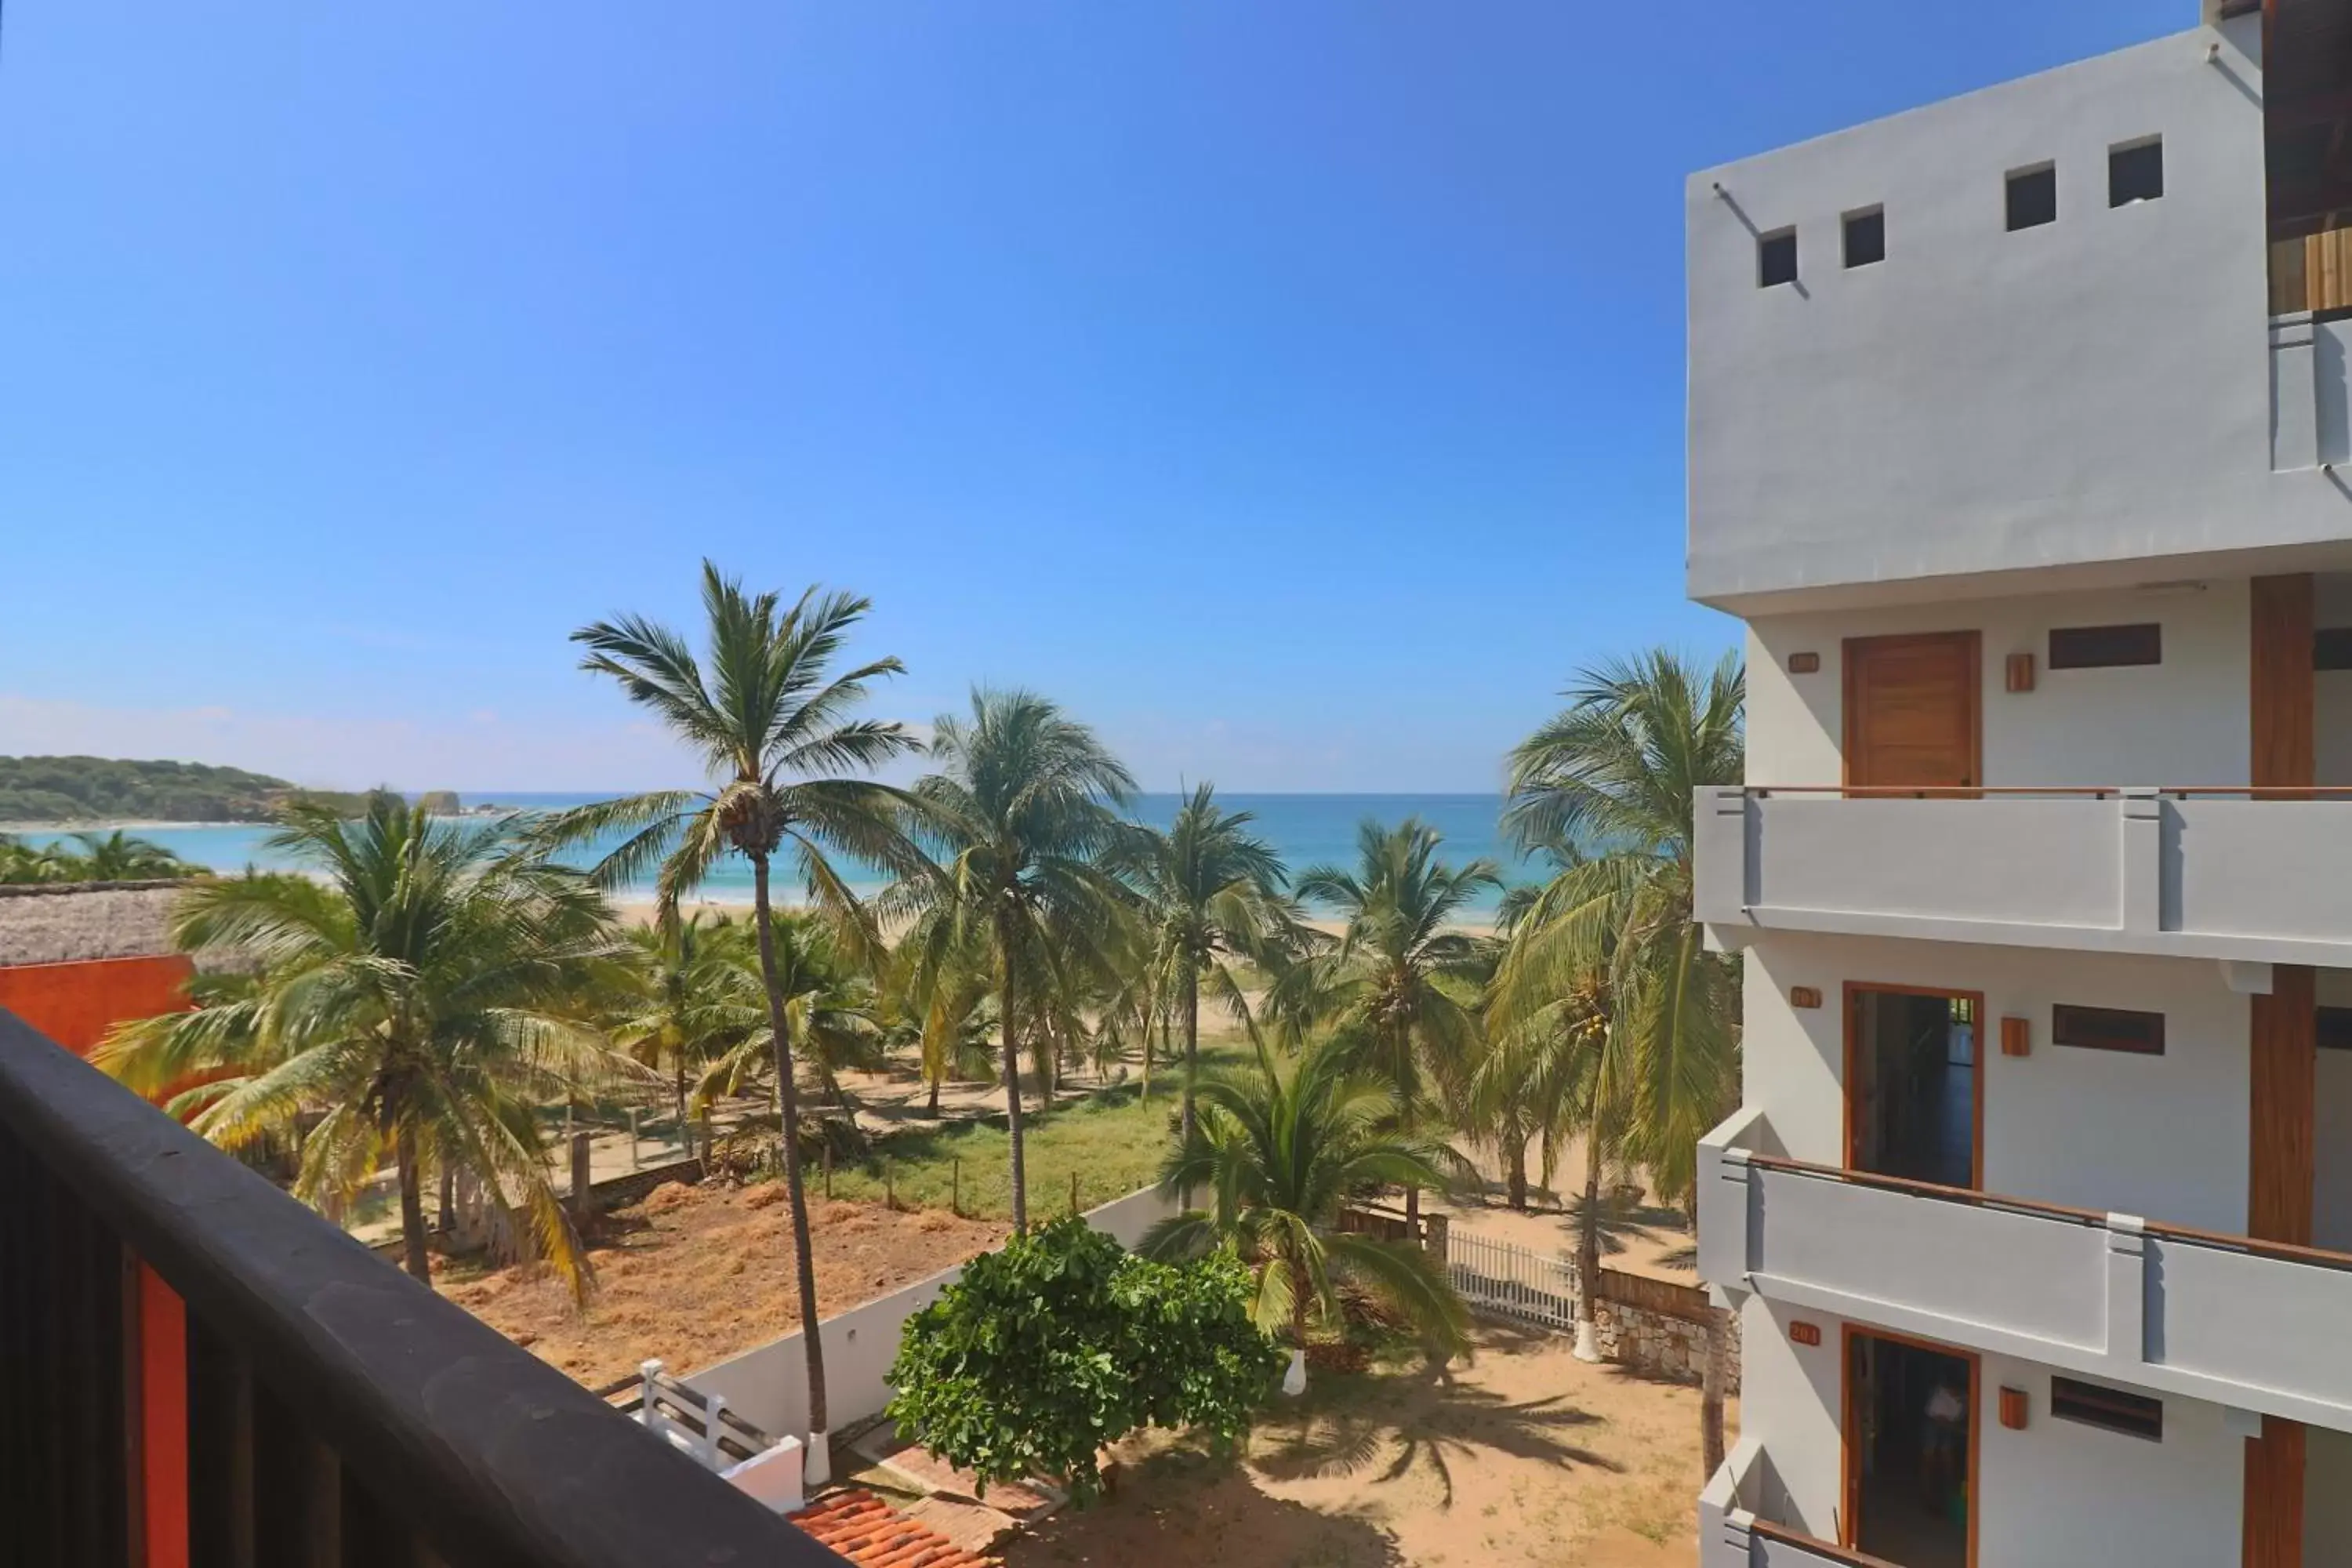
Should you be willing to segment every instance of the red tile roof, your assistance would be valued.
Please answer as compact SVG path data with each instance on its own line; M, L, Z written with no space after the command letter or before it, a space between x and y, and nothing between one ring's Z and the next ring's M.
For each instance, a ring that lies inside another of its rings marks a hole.
M823 1545L864 1568L990 1568L990 1561L954 1544L940 1533L909 1519L869 1491L845 1488L790 1516L791 1521Z

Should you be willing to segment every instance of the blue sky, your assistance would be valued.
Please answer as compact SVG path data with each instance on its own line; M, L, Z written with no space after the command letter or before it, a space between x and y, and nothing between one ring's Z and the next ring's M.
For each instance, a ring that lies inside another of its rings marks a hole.
M568 630L618 608L686 619L704 553L761 585L851 585L877 602L865 647L908 661L881 710L919 721L982 680L1035 686L1100 727L1152 789L1208 776L1230 790L1482 790L1579 664L1655 641L1716 653L1731 623L1683 603L1682 178L1691 170L2195 24L2194 0L1977 0L1967 6L1748 0L1602 7L1549 0L1246 0L509 5L8 0L0 66L0 752L83 750L241 763L320 784L587 789L675 781L680 760L572 661Z

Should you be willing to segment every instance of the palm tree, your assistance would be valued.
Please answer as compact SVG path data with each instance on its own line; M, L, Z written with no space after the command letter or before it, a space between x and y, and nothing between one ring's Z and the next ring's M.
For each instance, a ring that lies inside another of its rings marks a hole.
M845 1069L875 1068L882 1063L885 1037L877 1016L878 998L870 983L844 961L832 930L810 914L784 911L772 917L776 979L786 999L785 1015L796 1048L828 1099L845 1115L853 1110L837 1076ZM698 1098L706 1101L715 1091L733 1095L770 1074L778 1057L763 1026L710 1064L698 1087ZM755 968L738 971L756 989L761 976Z
M827 1420L819 1313L798 1141L791 1030L773 941L771 869L779 854L794 863L812 900L831 913L852 942L867 942L872 933L831 856L837 853L909 873L920 858L898 826L905 797L863 775L918 746L898 722L852 718L876 679L901 672L890 657L834 674L850 632L871 608L866 599L811 588L788 608L774 592L751 595L706 560L700 586L709 668L707 674L685 639L669 628L634 615L585 626L572 636L589 650L581 667L609 677L702 758L714 788L656 792L562 813L546 829L551 842L579 840L621 830L626 836L594 871L600 886L627 885L655 868L662 919L676 920L679 904L725 853L741 854L753 868L755 923L782 1110L780 1135L792 1224L809 1393L811 1479L828 1476Z
M625 986L607 1017L606 1029L615 1042L648 1068L669 1068L680 1140L689 1142L689 1083L712 1058L735 1050L756 1033L765 1039L764 999L756 965L747 966L738 929L724 917L712 920L698 911L682 920L664 921L631 931Z
M908 939L932 969L969 942L985 943L994 967L1008 1117L1013 1218L1016 1229L1026 1228L1026 1198L1019 1049L1023 1037L1050 1040L1045 1019L1051 989L1070 987L1081 973L1107 973L1126 891L1099 860L1119 837L1120 825L1112 808L1124 804L1135 787L1133 779L1088 727L1069 718L1052 701L1025 690L973 690L970 717L942 716L936 723L930 753L942 768L915 784L921 830L936 843L942 862L936 875L905 885L904 898L922 913ZM1050 1085L1050 1060L1040 1081Z
M929 1089L925 1116L936 1121L940 1113L940 1091L949 1079L981 1080L992 1076L996 1022L992 1008L993 970L983 943L967 942L935 967L925 967L917 942L902 942L893 954L888 967L887 1028L892 1045L912 1044L918 1048L920 1078Z
M1146 911L1139 909L1118 929L1116 949L1109 956L1112 978L1093 1003L1089 1050L1099 1076L1107 1078L1132 1055L1138 1058L1140 1071L1139 1098L1149 1100L1156 1059L1173 1059L1172 989L1161 966L1155 962L1154 934L1146 922Z
M1528 1141L1540 1141L1547 1179L1555 1164L1559 1143L1572 1132L1584 1138L1585 1172L1579 1212L1577 1354L1590 1363L1601 1359L1594 1315L1600 1297L1601 1202L1600 1190L1605 1162L1619 1153L1623 1141L1629 1079L1624 1036L1612 1026L1610 960L1613 953L1612 924L1605 916L1596 923L1605 938L1563 993L1535 995L1524 987L1503 991L1501 979L1519 973L1527 945L1545 934L1538 914L1563 879L1575 873L1584 858L1570 846L1552 842L1536 847L1555 868L1554 879L1540 888L1515 888L1504 900L1497 926L1506 944L1484 1016L1491 1045L1472 1080L1472 1120L1513 1139L1509 1189L1514 1207L1524 1207L1524 1152Z
M508 1215L520 1207L540 1247L583 1300L593 1279L586 1258L549 1181L536 1107L549 1098L642 1077L642 1070L561 1011L595 963L614 952L605 903L580 874L550 862L509 825L446 824L381 792L352 824L321 805L292 804L267 847L304 860L319 878L251 875L193 887L172 917L175 942L184 949L235 947L260 961L259 976L217 1005L129 1024L111 1033L93 1058L135 1090L155 1096L195 1078L209 1079L167 1105L218 1146L236 1151L324 1113L304 1136L297 1194L319 1204L348 1201L388 1157L396 1164L404 1267L430 1284L421 1182L428 1164L467 1172Z
M1291 925L1281 898L1286 875L1276 851L1250 829L1253 813L1220 811L1211 784L1202 784L1181 805L1169 829L1135 828L1121 847L1120 864L1142 900L1153 965L1171 984L1171 1000L1183 1025L1183 1080L1181 1140L1190 1142L1196 1123L1192 1081L1198 1074L1200 994L1202 979L1237 1017L1245 1012L1241 986L1228 964L1231 958L1261 956Z
M1695 1197L1696 1141L1738 1101L1738 968L1724 956L1706 952L1692 909L1692 837L1697 791L1742 778L1744 675L1736 654L1702 671L1665 650L1583 671L1566 694L1570 703L1512 752L1506 825L1524 844L1584 844L1591 855L1557 875L1530 909L1496 978L1496 1005L1507 1014L1529 1015L1605 975L1610 1034L1624 1052L1624 1147L1646 1167L1659 1194L1689 1208ZM1702 1418L1708 1474L1721 1462L1724 1326L1719 1310L1711 1324Z
M99 882L179 879L203 875L204 868L190 864L159 844L116 830L109 834L78 833L71 836L80 850L59 853L68 870L68 879Z
M0 834L0 883L14 884L44 883L66 880L63 868L55 853L47 847L35 847L13 835Z
M117 831L106 835L78 833L69 836L79 851L59 841L37 847L12 835L0 834L0 883L117 882L137 880L183 879L205 875L205 868L185 861L160 845Z
M1353 872L1331 866L1310 867L1296 882L1299 900L1335 909L1345 923L1338 942L1320 966L1321 1006L1358 1060L1390 1084L1399 1115L1410 1129L1431 1086L1458 1096L1476 1048L1478 1026L1458 990L1474 993L1491 969L1491 945L1451 925L1478 892L1502 886L1494 862L1480 858L1457 869L1434 858L1442 837L1415 817L1391 830L1368 818L1359 828L1359 866ZM1420 1187L1406 1188L1408 1219L1418 1226Z
M1436 1259L1420 1247L1332 1228L1350 1195L1378 1185L1432 1186L1442 1181L1435 1147L1396 1131L1398 1104L1387 1083L1354 1068L1344 1045L1327 1037L1291 1057L1277 1057L1253 1030L1257 1059L1249 1070L1208 1074L1195 1088L1202 1112L1192 1139L1171 1152L1161 1171L1160 1190L1170 1194L1205 1189L1213 1206L1174 1215L1151 1228L1138 1248L1147 1256L1171 1259L1199 1256L1220 1245L1234 1245L1259 1274L1253 1315L1263 1331L1286 1335L1302 1358L1314 1327L1339 1325L1342 1285L1366 1291L1418 1330L1433 1352L1453 1352L1466 1343L1466 1310Z

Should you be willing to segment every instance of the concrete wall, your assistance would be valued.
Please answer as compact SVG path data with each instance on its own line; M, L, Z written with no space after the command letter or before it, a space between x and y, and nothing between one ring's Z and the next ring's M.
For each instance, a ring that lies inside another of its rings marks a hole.
M2073 569L2118 584L2179 575L2155 558L2200 562L2221 552L2336 544L2352 537L2352 491L2321 475L2314 439L2293 472L2274 472L2258 17L2172 37L1693 175L1686 191L1690 380L1690 594L1748 615L1779 595L1793 605L1893 598L1929 578ZM2158 133L2165 139L2163 198L2111 210L2106 187L2110 147ZM2008 172L2055 161L2058 221L2011 234L2003 220ZM1842 214L1876 204L1886 212L1886 260L1851 271L1841 267ZM1758 235L1794 226L1800 244L1800 286L1758 288ZM2295 393L2318 413L2316 386Z
M2191 590L2026 595L2006 599L1759 617L1749 625L1748 646L1748 783L1762 785L1835 784L1842 782L1843 638L1973 629L1980 634L1983 785L2076 787L2191 784L2218 786L2248 783L2251 701L2249 584L2241 578ZM2053 627L2152 622L2163 627L2163 663L2153 666L2054 671L2046 668L2048 633ZM2005 689L2005 659L2018 651L2035 655L2037 689L2014 695ZM1787 660L1801 651L1819 655L1817 673L1791 674ZM2347 689L2345 736L2352 748L2352 689Z
M880 1414L892 1395L887 1379L906 1321L932 1301L961 1274L960 1265L821 1322L831 1426L836 1430ZM799 1436L807 1432L806 1383L802 1335L795 1333L687 1375L697 1390L719 1395L746 1420L774 1436ZM1149 1188L1088 1212L1088 1223L1130 1247L1158 1220L1175 1211L1173 1202Z
M1841 1383L1839 1319L1751 1296L1740 1309L1743 1378L1738 1435L1761 1442L1769 1458L1755 1510L1761 1517L1826 1541L1836 1541L1842 1500ZM1789 1339L1789 1325L1799 1319L1822 1329L1821 1344L1806 1347Z
M2219 964L2166 959L1778 932L1759 939L1745 960L1745 1105L1763 1110L1790 1158L1835 1166L1843 1163L1843 986L1849 981L1981 992L1990 1041L2004 1016L2023 1016L2032 1022L2032 1054L2012 1058L1990 1048L1984 1055L1984 1188L1996 1193L2231 1233L2243 1232L2247 1206L2250 1000L2227 989ZM2051 1009L2055 1002L2159 1011L2167 1016L2167 1053L2156 1058L2052 1045ZM1795 1009L1788 994L1797 984L1820 988L1825 1005Z
M2221 1406L2179 1396L2165 1398L2165 1439L2158 1444L2053 1418L2049 1412L2050 1369L2032 1362L1989 1354L1981 1359L1979 1562L2011 1568L2075 1568L2088 1563L2216 1564L2238 1561L2242 1491L2242 1440L2225 1431ZM1758 1514L1823 1539L1835 1540L1842 1507L1842 1319L1750 1298L1742 1311L1747 1380L1741 1410L1741 1437L1760 1441L1767 1456ZM2002 1428L1993 1415L2002 1385L2027 1391L2029 1423L2023 1431ZM2305 1561L2333 1563L2341 1554L2316 1548L2335 1539L2335 1515L2316 1523ZM1798 1345L1788 1338L1789 1324L1799 1319L1822 1330L1819 1346ZM2315 1451L2332 1475L2338 1435L2314 1432Z
M1982 1395L1987 1408L1979 1454L1981 1500L1978 1562L2029 1568L2067 1568L2089 1563L2229 1564L2240 1559L2243 1485L2243 1440L2225 1430L2221 1406L2188 1398L2166 1397L2163 1441L2157 1443L2058 1419L2050 1415L2050 1372L2030 1362L1989 1355L1982 1360ZM2021 1432L2002 1428L1992 1416L2001 1385L2024 1388L2029 1399L2028 1426Z

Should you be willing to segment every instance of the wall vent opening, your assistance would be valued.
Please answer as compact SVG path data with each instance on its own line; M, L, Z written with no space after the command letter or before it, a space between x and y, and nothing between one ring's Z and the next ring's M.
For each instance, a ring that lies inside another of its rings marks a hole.
M2053 1376L2050 1412L2053 1416L2157 1442L2163 1441L2163 1405L2159 1399L2063 1376Z
M2109 197L2111 208L2160 198L2164 193L2164 166L2161 137L2153 137L2111 148L2109 155Z
M2065 1005L2054 1005L2051 1037L2055 1045L2134 1054L2162 1055L2165 1051L2165 1015L2158 1013Z
M1885 258L1885 224L1883 207L1874 206L1844 215L1843 222L1843 264L1849 269L1877 264Z
M2162 661L2162 629L2159 622L2101 626L2053 628L2048 638L2048 668L2052 670L2159 665Z
M2007 228L2012 232L2055 222L2057 215L2057 191L2054 163L2047 163L2015 171L2007 175Z

